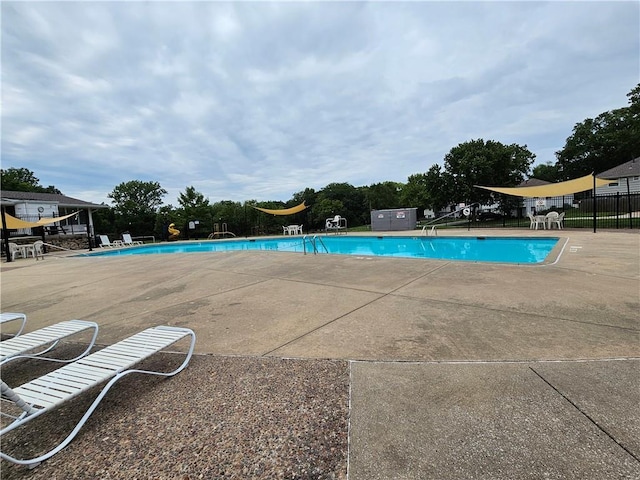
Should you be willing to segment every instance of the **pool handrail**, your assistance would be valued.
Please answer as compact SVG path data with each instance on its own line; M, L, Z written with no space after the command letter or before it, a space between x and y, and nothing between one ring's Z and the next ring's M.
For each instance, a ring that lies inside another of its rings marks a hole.
M329 253L328 250L321 237L318 237L318 235L314 235L313 237L307 238L309 237L305 234L302 238L303 242L302 241L303 247L303 254L305 255L307 254L306 247L306 243L308 239L309 241L313 247L313 252L315 256L318 252L318 248L316 242L318 239L324 248L326 253Z
M466 205L454 211L425 223L422 228L422 234L425 235L426 233L426 227L432 224L434 224L440 220L456 214L474 206L480 206L479 202L475 202L468 205ZM432 225L431 233L437 234L435 229L436 225Z

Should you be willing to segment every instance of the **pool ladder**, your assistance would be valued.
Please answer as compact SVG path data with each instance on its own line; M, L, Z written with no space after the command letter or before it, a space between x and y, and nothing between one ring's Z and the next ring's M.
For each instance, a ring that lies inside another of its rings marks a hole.
M322 239L316 235L310 237L306 235L303 238L303 251L305 256L307 253L307 242L309 242L312 247L313 254L319 254L318 243L325 249L325 253L329 253L327 248Z
M437 232L436 225L433 225L429 231L427 231L427 229L428 225L424 225L422 229L422 235L425 236L437 236Z

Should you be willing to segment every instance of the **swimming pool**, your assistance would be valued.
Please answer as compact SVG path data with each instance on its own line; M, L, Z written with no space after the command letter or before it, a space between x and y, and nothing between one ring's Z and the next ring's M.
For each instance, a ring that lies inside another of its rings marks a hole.
M463 261L513 263L542 263L558 242L558 238L503 237L441 237L367 236L319 236L263 239L219 240L192 242L149 244L143 246L101 251L83 255L100 256L144 255L207 252L220 252L244 250L264 250L306 253L353 255L456 260Z

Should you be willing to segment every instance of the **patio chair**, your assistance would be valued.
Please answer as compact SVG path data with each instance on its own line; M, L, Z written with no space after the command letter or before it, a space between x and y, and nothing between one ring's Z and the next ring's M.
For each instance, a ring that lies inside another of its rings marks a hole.
M551 211L546 214L544 218L545 222L545 227L551 229L553 224L557 220L559 216L558 212L554 211Z
M9 242L9 254L11 258L12 261L15 261L18 257L22 258L26 258L26 251L15 243L11 242Z
M4 365L6 362L20 358L45 358L50 361L67 362L71 362L76 360L87 354L94 345L98 331L98 327L97 323L83 320L70 320L57 323L29 333L23 334L18 337L11 338L0 342L0 365ZM94 330L92 338L87 348L80 355L68 360L40 356L52 350L62 340L74 335L85 332L92 329Z
M535 229L537 230L539 225L541 225L546 230L546 226L545 217L540 215L534 215L531 213L529 213L530 225L530 229Z
M122 241L123 245L128 246L144 245L142 241L136 241L132 240L132 238L130 234L122 234Z
M21 320L21 325L17 333L13 334L12 333L12 337L16 337L20 335L24 328L26 323L26 314L22 313L4 312L6 313L0 313L0 325L14 321Z
M561 212L556 218L551 219L549 227L550 225L550 228L552 224L555 223L559 230L563 228L562 225L565 214L565 212Z
M0 458L32 468L59 452L72 441L110 389L119 380L130 373L141 373L168 377L177 374L187 366L193 353L195 344L195 334L191 329L166 326L158 326L147 329L128 338L51 372L16 388L12 388L4 382L0 380L0 391L3 401L12 402L15 409L19 409L22 413L18 415L9 415L14 421L0 431L0 438L7 433L48 412L96 386L106 383L98 395L68 436L53 449L37 457L29 459L20 459L0 451ZM189 336L191 337L190 346L185 359L179 367L169 372L142 370L132 368L143 360Z
M27 254L27 257L29 252L30 252L37 262L38 258L42 258L44 261L44 242L41 240L37 240L31 245L29 250Z

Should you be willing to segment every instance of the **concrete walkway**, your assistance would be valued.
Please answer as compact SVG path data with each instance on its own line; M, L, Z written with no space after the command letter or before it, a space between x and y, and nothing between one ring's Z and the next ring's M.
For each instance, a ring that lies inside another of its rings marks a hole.
M636 232L577 232L564 230L553 260L542 266L532 266L262 252L205 253L98 258L50 257L43 261L23 260L1 265L2 310L28 313L28 331L62 319L81 318L100 323L100 343L109 344L152 324L186 325L197 331L197 352L206 354L350 360L351 382L348 478L355 480L384 479L551 478L574 479L640 478L640 235ZM453 235L558 236L559 232L501 231L445 232Z

